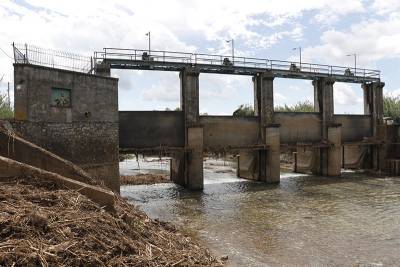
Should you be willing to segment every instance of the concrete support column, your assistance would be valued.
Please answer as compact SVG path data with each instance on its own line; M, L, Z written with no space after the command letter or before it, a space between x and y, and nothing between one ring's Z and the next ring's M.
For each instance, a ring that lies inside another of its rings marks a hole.
M333 146L328 149L327 161L326 166L327 164L327 172L322 174L324 175L331 176L341 176L342 152L341 129L341 125L336 125L328 128L328 140Z
M265 182L270 183L280 183L280 134L279 125L274 126L270 126L265 128L265 135L266 141L265 143L268 147L266 158L266 169Z
M188 67L184 69L186 70L181 71L179 76L180 76L181 95L180 99L181 103L181 108L184 113L185 120L185 124L186 128L193 126L198 126L199 118L199 72L196 68Z
M187 188L195 190L199 190L203 189L203 130L199 122L199 72L196 68L188 67L186 69L180 72L181 92L181 108L184 113L185 127L185 142L184 179L184 183Z
M188 141L186 157L186 184L187 188L194 190L202 190L204 182L203 175L203 127L192 127L188 129Z
M365 83L362 85L364 96L364 115L371 115L372 132L372 136L377 136L377 132L378 126L383 124L383 88L386 83L380 82L374 82L370 83Z
M253 77L254 89L254 105L255 115L259 117L259 138L261 143L267 145L269 149L256 152L251 152L241 153L241 157L239 159L239 166L247 166L252 168L251 176L247 169L247 178L251 177L268 183L279 183L280 179L280 144L279 125L274 125L274 112L273 89L273 83L274 77L272 73L268 72L260 73ZM239 175L244 174L244 170L238 170Z
M329 142L328 138L329 128L333 121L334 110L333 91L333 85L335 81L331 78L320 78L313 81L314 91L314 107L315 111L320 113L321 123L321 142ZM317 149L314 156L315 160L315 163L312 169L312 173L318 175L328 175L328 162L329 148L322 148Z
M332 123L333 119L334 112L333 89L334 80L330 78L320 78L313 81L314 91L314 107L315 111L320 113L321 117L321 124L322 140L327 140L328 134L328 126Z
M379 135L378 132L379 126L383 125L383 88L386 83L380 82L373 82L369 83L365 83L362 85L364 96L364 115L370 115L371 119L371 135L375 140L379 139ZM371 148L372 169L376 170L380 170L383 163L381 159L383 154L382 147L374 144Z
M259 116L260 122L260 126L264 127L270 124L273 124L274 107L273 94L273 83L274 77L272 73L268 72L260 73L253 77L254 87L254 105L255 115ZM261 137L265 132L261 130L262 134Z

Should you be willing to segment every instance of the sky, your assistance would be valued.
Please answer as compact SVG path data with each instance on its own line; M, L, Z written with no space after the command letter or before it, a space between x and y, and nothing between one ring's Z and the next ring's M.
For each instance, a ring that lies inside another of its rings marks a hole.
M0 92L6 92L7 82L13 82L12 42L33 45L90 56L106 47L148 49L147 31L151 32L151 48L155 50L169 50L196 53L231 54L231 46L226 40L235 39L235 56L243 56L298 61L299 54L295 47L302 47L302 62L309 62L354 67L354 58L345 55L357 53L357 67L382 70L381 78L385 83L384 94L396 96L400 95L400 0L305 0L301 1L285 0L249 0L245 1L223 0L151 0L141 1L117 0L111 1L79 0L60 1L54 0L0 0L0 79L4 75L0 88ZM112 76L119 78L119 110L158 110L173 109L179 106L179 73L129 70L112 70ZM200 74L200 112L212 115L229 115L241 104L253 104L253 86L250 76ZM299 101L309 100L313 103L313 90L310 80L274 79L274 105L292 105ZM363 114L362 90L359 84L334 83L335 114Z

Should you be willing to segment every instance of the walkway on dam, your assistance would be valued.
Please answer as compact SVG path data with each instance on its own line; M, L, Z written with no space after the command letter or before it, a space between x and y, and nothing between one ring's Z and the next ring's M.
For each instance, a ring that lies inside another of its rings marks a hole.
M113 69L129 69L148 70L171 71L179 71L189 66L196 67L200 73L215 73L220 74L255 75L262 72L269 71L276 77L302 79L310 79L331 77L338 82L362 83L380 81L380 70L375 70L362 68L337 66L299 62L294 62L262 58L242 57L192 53L165 51L113 48L104 48L103 51L94 53L95 64L102 63L109 65Z

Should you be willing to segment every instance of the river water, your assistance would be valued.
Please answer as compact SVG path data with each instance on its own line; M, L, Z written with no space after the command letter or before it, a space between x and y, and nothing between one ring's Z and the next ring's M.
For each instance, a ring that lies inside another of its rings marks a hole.
M229 265L236 266L400 266L400 178L386 177L377 178L358 173L347 172L340 178L332 178L290 174L281 174L281 183L277 186L235 178L235 169L228 163L215 160L206 160L204 169L205 185L203 192L191 192L173 184L163 184L120 187L122 196L142 208L150 217L172 222L184 227L194 234L216 254L229 256ZM120 173L156 170L165 172L170 165L153 162L142 163L142 169L138 170L133 162L124 162Z

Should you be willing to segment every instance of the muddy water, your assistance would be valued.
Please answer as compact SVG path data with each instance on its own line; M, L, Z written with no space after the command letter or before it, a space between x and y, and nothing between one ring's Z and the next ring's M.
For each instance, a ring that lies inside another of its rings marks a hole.
M184 226L198 236L213 250L220 255L229 255L229 264L237 266L400 266L400 178L374 178L361 174L345 173L342 178L330 178L282 174L281 183L276 186L236 179L233 166L219 166L221 162L209 160L205 165L205 187L203 192L190 192L172 184L162 184L147 186L126 186L121 188L121 194L144 209L151 217L173 222Z

